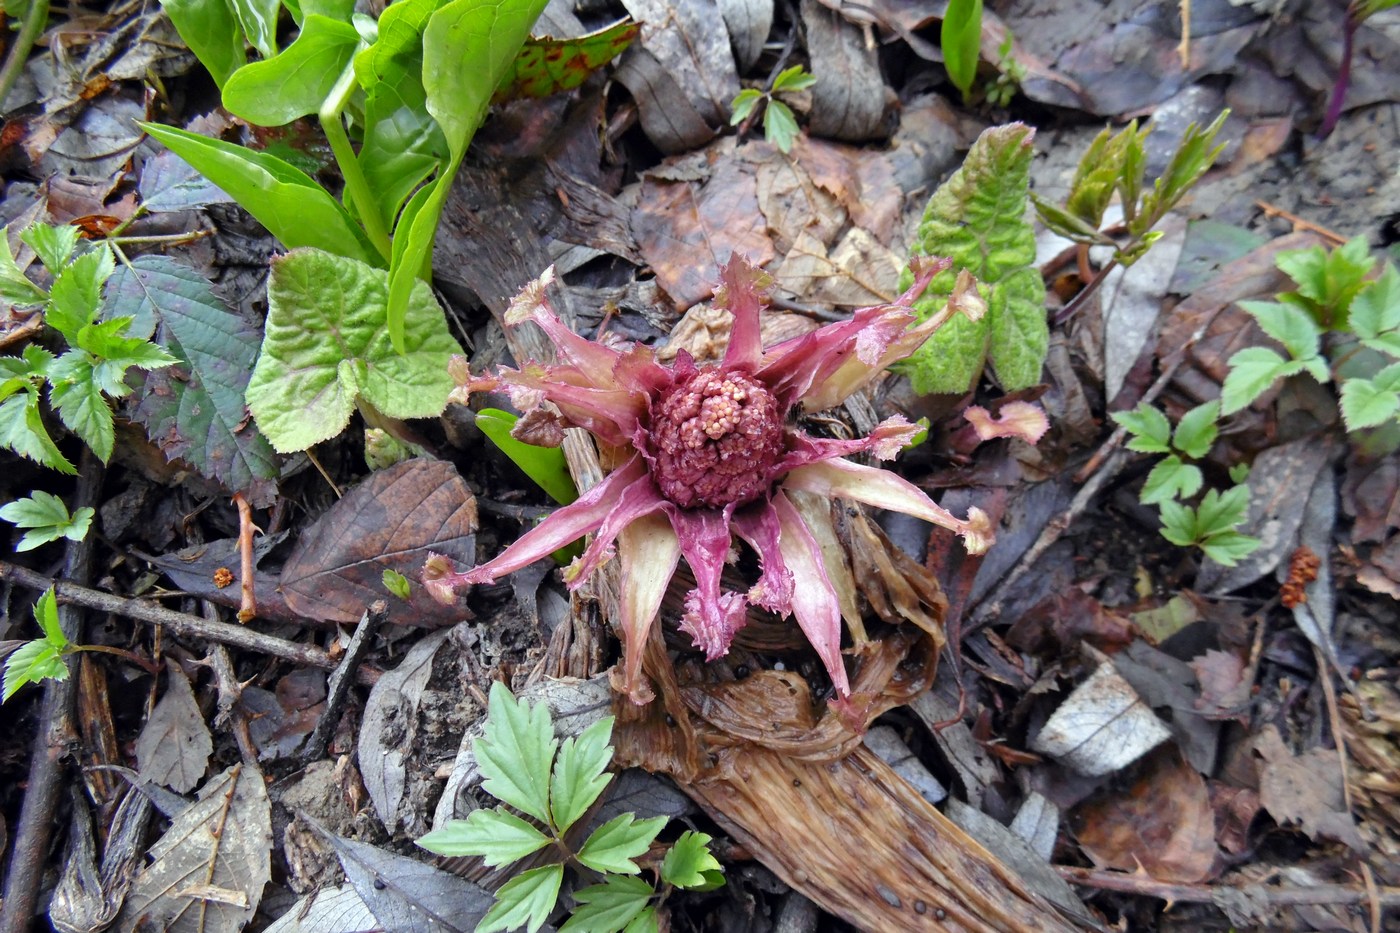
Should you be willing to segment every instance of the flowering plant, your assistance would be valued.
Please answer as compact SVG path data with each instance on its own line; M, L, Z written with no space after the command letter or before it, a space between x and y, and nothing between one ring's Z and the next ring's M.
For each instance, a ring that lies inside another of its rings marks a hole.
M553 403L565 423L586 429L622 464L575 502L559 509L489 562L459 574L440 554L430 557L423 579L437 597L450 600L457 585L485 583L515 571L592 532L595 539L564 574L574 588L615 553L621 563L622 689L638 704L652 699L640 676L643 646L681 555L697 580L686 599L681 626L710 660L725 655L750 603L795 619L825 665L841 702L850 696L850 686L840 653L841 609L818 542L835 534L815 526L830 516L794 505L794 490L901 511L958 532L971 553L981 553L993 542L989 516L974 507L963 522L933 502L920 488L891 472L845 459L861 451L883 460L893 458L920 429L898 415L879 424L865 439L839 440L809 436L788 421L798 407L813 413L839 404L895 361L905 358L957 311L975 317L984 309L971 276L964 274L943 312L913 326L912 303L948 260L917 260L914 285L893 304L857 310L851 318L763 350L759 315L766 302L767 277L736 256L723 268L716 302L734 316L729 342L720 363L700 366L683 350L666 366L646 346L617 351L576 335L554 313L545 294L553 269L525 288L504 315L508 327L531 319L550 336L563 362L553 366L530 362L482 381L460 370L457 377L468 391L504 382L538 438L543 403ZM760 560L760 579L747 593L723 591L722 570L732 558L734 533L751 547Z

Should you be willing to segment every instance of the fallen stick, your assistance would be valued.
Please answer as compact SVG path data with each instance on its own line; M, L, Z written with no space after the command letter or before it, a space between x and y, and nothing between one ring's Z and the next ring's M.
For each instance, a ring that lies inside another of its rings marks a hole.
M120 597L65 581L56 581L29 569L0 559L0 580L8 580L39 591L55 586L59 598L74 604L166 627L178 635L206 639L234 647L269 655L300 664L333 671L339 663L330 654L316 647L297 643L226 623L207 620L136 599ZM376 683L381 672L374 668L360 667L356 673L357 682L368 685Z
M1313 884L1306 887L1290 887L1258 883L1242 885L1216 884L1190 884L1159 881L1139 873L1126 873L1065 866L1055 866L1060 875L1072 884L1089 886L1102 890L1153 897L1171 902L1218 903L1220 899L1242 896L1275 908L1314 905L1357 905L1369 903L1373 898L1384 908L1400 907L1400 887L1377 887L1372 891L1363 885Z

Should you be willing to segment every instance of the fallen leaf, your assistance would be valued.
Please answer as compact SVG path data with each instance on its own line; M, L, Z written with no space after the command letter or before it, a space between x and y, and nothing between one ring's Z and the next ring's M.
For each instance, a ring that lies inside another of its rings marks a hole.
M151 862L136 879L116 926L123 933L156 928L172 933L238 933L252 918L270 876L271 826L270 806L262 773L248 763L239 763L213 778L201 790L197 802L180 812L164 835L150 849Z
M1141 869L1158 881L1193 883L1210 877L1217 857L1215 841L1215 819L1204 778L1172 747L1153 755L1130 788L1082 804L1071 812L1070 823L1082 849L1098 865L1125 871Z
M1068 696L1030 743L1033 750L1058 759L1077 773L1089 776L1102 776L1127 766L1170 737L1171 733L1109 662L1104 662Z
M167 684L165 692L151 713L136 742L136 754L141 779L155 782L181 793L191 791L204 776L213 750L212 737L194 696L190 683L178 664L171 660L167 662Z
M1247 707L1252 689L1252 682L1244 680L1245 664L1239 656L1231 652L1208 649L1204 654L1192 660L1190 664L1201 686L1201 695L1195 702L1196 709L1209 719L1233 719L1247 724L1249 717Z
M812 108L809 118L810 131L815 135L851 141L859 141L887 137L892 127L885 120L887 89L881 76L878 48L867 41L863 30L815 0L801 0L801 17L804 24L807 48L816 82L812 87Z
M415 582L430 551L441 553L467 565L475 562L476 503L472 493L450 462L413 459L374 473L344 496L302 534L281 573L279 589L294 612L320 621L355 623L371 603L388 595L383 585L383 571L394 570ZM414 584L409 601L390 600L390 620L406 624L433 626L455 623L468 615L462 607L443 606L428 596L423 586Z
M1296 757L1286 746L1277 728L1270 723L1255 740L1254 749L1264 760L1260 770L1260 799L1265 809L1281 824L1297 823L1311 839L1326 838L1342 842L1361 852L1365 848L1351 815L1346 811L1340 762L1335 750L1314 748Z

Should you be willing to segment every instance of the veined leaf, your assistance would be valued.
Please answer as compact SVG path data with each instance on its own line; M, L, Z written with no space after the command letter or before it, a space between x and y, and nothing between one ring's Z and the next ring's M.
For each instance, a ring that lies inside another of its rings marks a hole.
M714 839L708 834L687 830L679 837L665 856L660 871L663 880L679 888L708 890L717 872L722 879L723 868L708 847Z
M73 225L54 225L43 223L34 223L25 228L20 234L20 239L34 249L41 262L52 274L57 275L67 266L80 240L81 230Z
M210 73L217 85L222 87L232 73L246 62L245 45L243 31L228 0L160 0L161 5L185 43Z
M628 812L615 817L595 830L576 854L579 862L596 871L615 874L637 875L640 871L633 859L645 853L658 833L664 828L668 818L661 816L645 819L637 819L635 814Z
M1400 363L1395 363L1382 370L1371 379L1354 378L1343 382L1340 395L1340 406L1348 431L1377 426L1395 417L1400 411Z
M1262 395L1278 379L1302 371L1302 365L1295 361L1286 361L1274 351L1264 347L1248 347L1236 353L1229 361L1230 369L1222 386L1221 401L1221 415L1228 415L1247 407Z
M1173 443L1177 450L1194 459L1204 458L1217 438L1218 431L1216 421L1218 417L1220 405L1218 401L1215 400L1201 404L1183 414L1174 432Z
M492 103L500 103L520 98L538 98L577 87L592 73L625 51L640 31L640 25L629 20L622 21L588 34L571 39L528 38L493 94Z
M621 931L641 913L655 893L650 884L638 878L626 876L606 876L604 882L578 890L573 894L580 906L575 909L569 919L560 929L560 933L603 933L607 931Z
M230 195L288 248L309 246L372 265L382 265L383 260L345 208L303 171L272 155L162 125L143 123L141 127Z
M1321 331L1305 311L1291 305L1273 302L1241 301L1238 305L1253 317L1268 335L1284 345L1293 359L1303 361L1319 355Z
M918 393L968 391L989 359L999 383L1009 391L1038 383L1048 343L1044 285L1034 264L1034 233L1025 216L1034 131L1020 123L986 130L974 144L962 167L930 197L912 251L915 255L952 257L954 266L937 276L914 307L923 318L940 310L953 290L958 271L966 267L978 280L987 300L988 312L977 322L958 314L942 327L903 365ZM900 288L907 288L914 279L907 269L902 276Z
M555 765L550 790L551 812L554 826L561 832L565 832L593 805L612 779L606 769L614 754L610 742L614 717L608 716L594 724L577 736L566 739L560 748Z
M430 832L417 840L417 844L431 852L448 856L481 856L488 866L495 867L510 864L550 844L550 839L533 825L501 807L473 810L465 820L452 820L440 829Z
M799 131L795 116L790 108L781 101L770 99L767 103L763 117L763 123L766 139L785 154L789 152Z
M276 450L287 452L302 450L343 431L358 400L393 418L433 417L443 410L454 383L446 368L450 358L459 348L447 328L440 308L426 284L415 282L407 313L406 352L401 356L391 347L386 324L388 274L367 264L316 250L300 249L274 260L269 281L269 309L263 346L246 391L247 402L261 429Z
M45 428L39 406L37 390L29 387L23 391L11 395L0 403L0 443L22 456L62 473L73 475L77 474L77 469L59 450Z
M1134 410L1122 412L1116 412L1109 414L1113 421L1126 429L1132 437L1126 446L1131 450L1148 453L1170 453L1171 425L1165 414L1147 402L1141 402Z
M1148 475L1140 495L1140 501L1146 504L1158 504L1175 499L1192 497L1203 485L1203 475L1198 467L1184 463L1177 455L1173 454L1165 458L1155 465Z
M549 804L549 786L554 756L558 743L554 736L549 709L542 703L532 704L516 699L504 685L497 682L492 686L488 702L488 716L483 737L476 743L475 751L485 790L504 802L548 824L550 819Z
M95 513L91 507L82 507L71 515L62 499L48 492L37 490L28 497L15 500L0 507L0 519L11 522L21 529L27 529L16 547L17 553L31 550L43 544L62 538L78 541L85 537Z
M1380 277L1369 283L1359 291L1351 303L1349 320L1351 328L1356 335L1364 340L1383 343L1380 349L1393 355L1400 354L1385 348L1398 346L1394 341L1383 341L1384 337L1396 337L1396 331L1400 329L1400 273L1393 264L1387 264Z
M476 929L476 933L493 933L525 927L529 933L536 933L545 923L556 902L563 875L563 867L556 864L528 870L517 875L501 887L496 893L497 901L483 917Z
M351 24L315 14L307 14L295 41L278 55L240 67L225 83L222 94L224 106L232 113L252 123L264 126L281 126L303 116L317 114L360 43L359 34Z
M114 259L109 248L104 245L73 260L56 273L45 315L45 322L60 332L71 346L77 346L81 329L95 320L101 301L102 288L114 269Z

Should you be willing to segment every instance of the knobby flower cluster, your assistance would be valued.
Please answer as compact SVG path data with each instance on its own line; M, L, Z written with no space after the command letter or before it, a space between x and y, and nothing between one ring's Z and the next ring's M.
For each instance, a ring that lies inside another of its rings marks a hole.
M564 574L573 588L614 555L621 563L622 689L638 704L653 696L640 674L643 646L682 555L697 581L685 600L681 627L710 660L725 655L751 604L795 618L829 673L840 701L849 697L850 687L840 651L842 611L818 541L835 539L828 508L801 507L799 502L840 498L907 513L958 532L970 552L981 553L993 542L990 519L976 508L960 521L911 483L892 472L845 459L861 451L886 461L907 446L919 428L898 415L881 423L865 439L841 440L809 436L791 421L798 409L813 413L839 404L891 364L908 356L955 312L976 316L984 309L970 276L964 275L944 311L917 325L910 305L948 260L923 260L915 267L916 283L893 304L857 310L852 317L763 350L759 314L766 305L767 277L736 257L724 269L715 301L733 315L730 340L719 364L699 365L684 350L668 365L643 345L622 352L577 336L555 315L546 296L552 269L518 295L504 318L508 327L532 320L552 339L561 361L558 365L525 364L518 370L502 369L497 377L527 416L549 402L567 424L584 428L616 454L620 465L573 504L560 508L495 558L464 573L453 572L450 560L433 554L423 579L437 597L450 601L459 585L488 583L591 533L594 540ZM725 565L735 559L734 534L747 543L759 559L760 577L746 593L726 591L720 581ZM458 379L474 390L484 385L463 372Z

